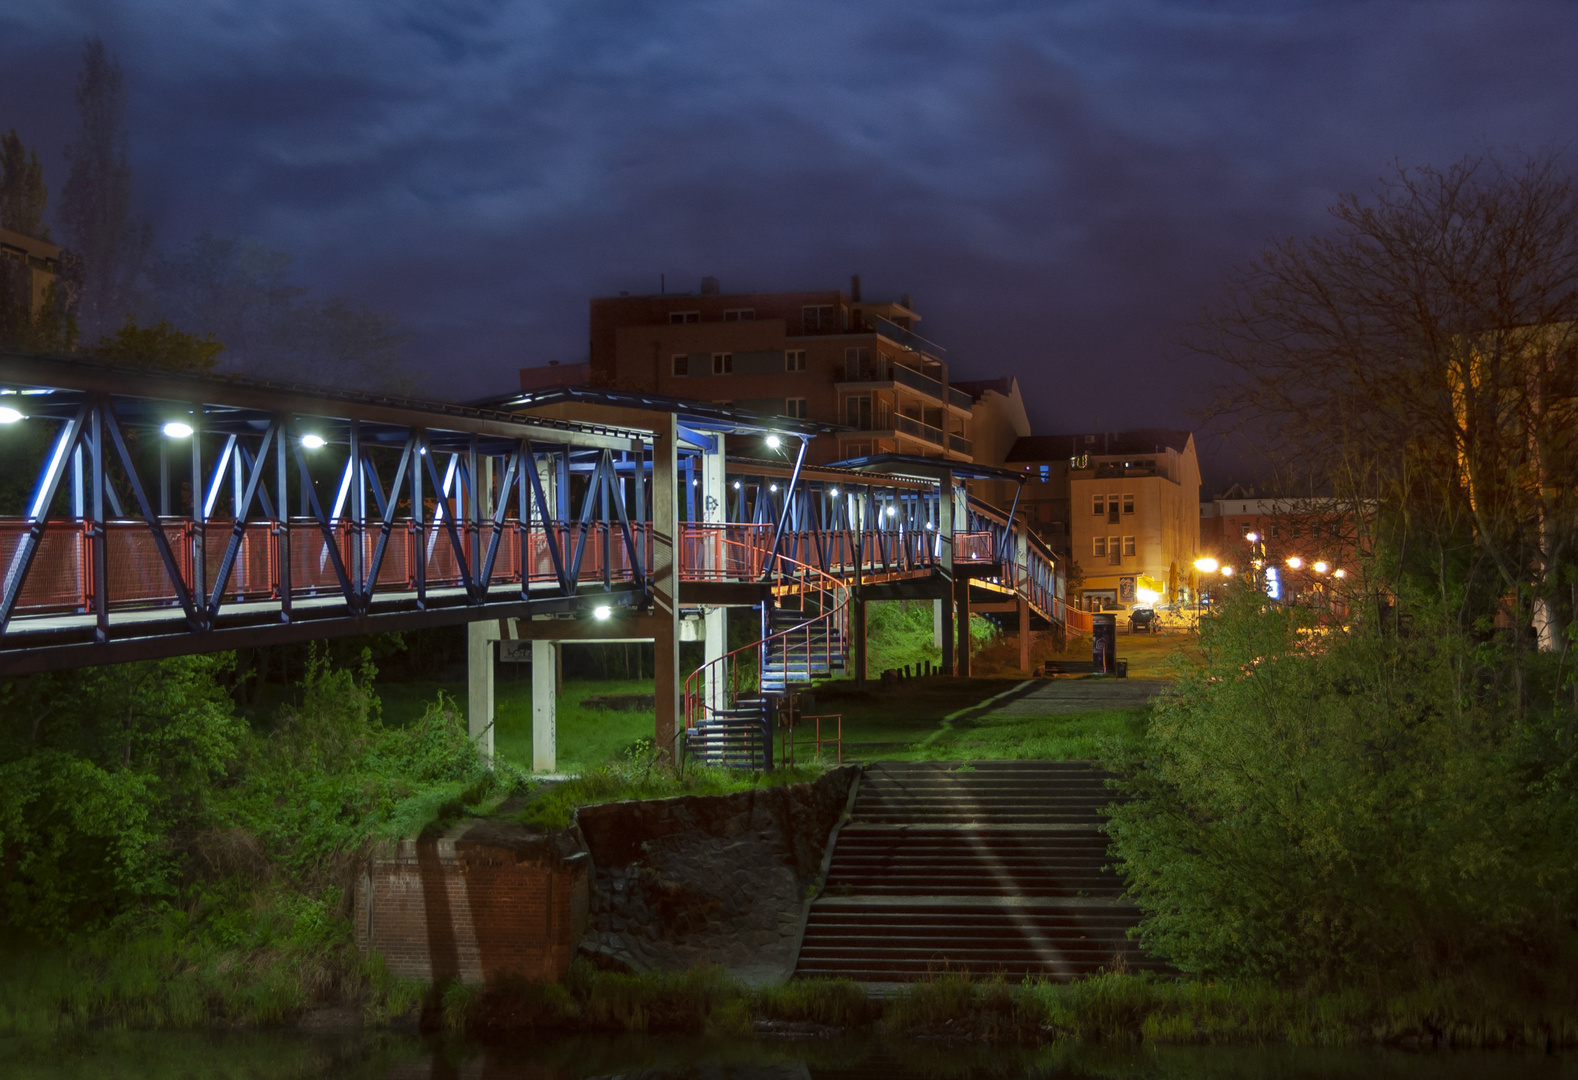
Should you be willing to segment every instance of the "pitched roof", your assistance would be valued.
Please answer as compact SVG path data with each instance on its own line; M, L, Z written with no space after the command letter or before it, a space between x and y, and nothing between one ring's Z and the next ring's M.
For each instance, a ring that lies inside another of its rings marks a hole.
M1191 431L1179 429L1148 428L1119 432L1020 437L1006 456L1006 461L1032 462L1062 460L1081 454L1101 456L1126 456L1161 453L1168 448L1182 452L1189 442Z

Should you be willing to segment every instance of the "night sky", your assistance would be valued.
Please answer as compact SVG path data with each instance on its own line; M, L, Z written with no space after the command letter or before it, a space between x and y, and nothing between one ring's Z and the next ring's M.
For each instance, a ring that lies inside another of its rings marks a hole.
M1017 374L1038 433L1192 423L1209 371L1177 350L1180 328L1268 238L1325 229L1325 209L1340 192L1370 188L1389 162L1445 164L1477 149L1556 147L1572 159L1578 100L1578 2L1237 2L932 3L596 2L335 2L331 0L125 0L115 3L8 0L0 7L0 125L40 148L52 190L65 181L62 151L75 126L73 87L84 37L99 33L126 70L137 199L160 244L178 244L201 230L242 234L296 254L298 283L398 315L415 334L410 354L434 392L458 398L511 388L517 366L585 359L587 298L619 291L693 290L710 273L729 291L843 287L860 272L868 300L913 294L927 336L948 347L955 379Z

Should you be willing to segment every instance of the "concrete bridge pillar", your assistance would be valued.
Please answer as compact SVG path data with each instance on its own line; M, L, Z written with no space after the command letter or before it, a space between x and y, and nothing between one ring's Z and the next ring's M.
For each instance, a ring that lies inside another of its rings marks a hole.
M706 708L715 712L726 706L723 680L720 676L723 669L722 665L711 667L714 662L721 659L728 651L727 636L727 609L723 607L709 607L704 611L704 661L709 666L708 673L713 676L706 681Z
M952 605L957 618L954 675L961 677L969 677L971 673L971 649L969 587L969 579L961 577L953 582L954 595Z
M867 680L867 603L856 588L851 596L849 625L853 648L854 679L857 686L864 686Z
M561 642L533 638L531 671L532 689L532 767L534 772L551 772L556 770L556 705Z
M484 758L491 764L494 753L494 641L500 637L497 620L473 621L467 625L467 660L468 682L467 709L468 733Z
M1027 673L1031 670L1030 653L1029 606L1027 599L1021 594L1017 599L1017 603L1019 658L1019 668L1022 673Z
M663 760L674 762L682 721L682 680L679 665L679 549L678 432L677 418L671 413L660 418L654 429L652 477L652 547L651 592L653 611L655 718L655 743Z

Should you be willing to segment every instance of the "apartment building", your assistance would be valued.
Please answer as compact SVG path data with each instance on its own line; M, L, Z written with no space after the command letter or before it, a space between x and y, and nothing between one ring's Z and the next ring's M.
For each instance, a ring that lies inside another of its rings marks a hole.
M1003 466L1016 441L1030 435L1031 428L1016 377L1002 376L994 379L951 382L952 389L969 395L971 402L970 430L974 461L979 464ZM969 493L1005 510L1010 507L1019 493L1017 483L998 480L970 480L965 483Z
M1200 474L1192 433L1173 429L1140 429L1131 431L1019 438L1004 462L1008 467L1025 469L1029 475L1021 500L1021 514L1053 549L1071 558L1083 570L1083 600L1088 609L1122 609L1138 604L1179 602L1191 598L1191 567L1200 554Z
M1268 575L1281 584L1275 591L1281 599L1301 599L1318 589L1325 574L1346 576L1363 555L1364 515L1355 515L1352 505L1327 497L1283 497L1256 493L1254 489L1235 484L1216 498L1200 502L1201 551L1217 560L1223 572L1245 572L1252 557L1261 556L1269 568Z
M864 301L857 275L848 290L724 294L714 278L704 278L699 292L593 298L590 313L590 384L716 402L764 414L811 419L852 429L814 440L807 461L818 463L890 453L973 461L973 402L969 393L951 387L943 349L914 331L921 318L908 295L891 301Z
M50 288L57 276L62 252L60 247L11 230L0 228L0 260L11 265L7 281L16 283L18 299L26 302L30 316L37 316L48 299Z

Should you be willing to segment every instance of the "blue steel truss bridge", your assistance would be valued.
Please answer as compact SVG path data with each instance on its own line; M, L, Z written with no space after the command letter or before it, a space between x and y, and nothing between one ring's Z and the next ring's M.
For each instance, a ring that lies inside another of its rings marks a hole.
M550 661L560 641L649 640L656 644L657 745L739 765L771 765L770 717L776 697L837 672L865 679L865 603L921 597L943 604L943 670L967 675L969 610L1017 613L1021 631L1080 618L1063 607L1063 568L1014 514L965 495L968 477L1023 478L1014 472L938 460L883 457L812 468L803 459L816 425L689 401L612 391L564 389L465 406L321 388L148 370L0 351L0 676L428 626L467 624L473 662L468 714L473 736L492 753L492 638L531 639L534 660ZM556 742L552 698L534 666L534 765L551 770ZM726 651L723 614L730 606L756 609L763 633L745 650ZM678 641L706 641L706 664L689 674L678 669Z

